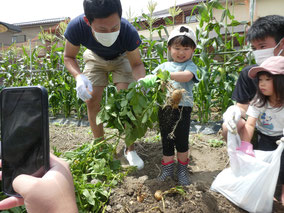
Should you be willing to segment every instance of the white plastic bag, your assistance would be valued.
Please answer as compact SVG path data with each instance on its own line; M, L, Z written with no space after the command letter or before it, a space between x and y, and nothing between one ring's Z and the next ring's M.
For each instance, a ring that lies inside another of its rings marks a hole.
M228 153L230 160L230 167L225 169L216 177L211 186L211 190L217 191L224 195L229 200L241 208L245 209L246 211L258 213L265 213L272 212L274 195L280 168L280 159L284 146L283 142L279 145L277 149L273 151L265 151L255 150L255 158L235 149L241 144L240 137L229 132L228 135Z

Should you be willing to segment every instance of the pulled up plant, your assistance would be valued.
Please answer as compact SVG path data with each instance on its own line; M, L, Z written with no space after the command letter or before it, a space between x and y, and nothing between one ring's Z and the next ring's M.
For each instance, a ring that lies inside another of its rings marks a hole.
M97 124L106 123L106 127L117 129L120 135L121 136L125 136L125 141L127 146L129 146L135 142L135 140L144 136L148 128L153 128L154 123L158 121L158 107L164 105L166 99L167 87L169 76L169 72L165 71L158 71L156 80L151 83L147 85L143 82L134 82L129 85L128 89L122 90L118 92L115 90L108 96L106 104L103 104L102 108L97 117Z

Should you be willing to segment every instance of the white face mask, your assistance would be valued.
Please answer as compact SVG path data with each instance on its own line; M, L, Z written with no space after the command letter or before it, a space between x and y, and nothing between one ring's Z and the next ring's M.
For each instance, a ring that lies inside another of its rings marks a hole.
M109 47L116 41L118 36L120 32L119 30L114 32L108 33L101 33L94 31L94 35L98 42L102 44L104 46Z
M259 65L268 58L274 56L274 48L270 48L266 49L258 50L253 51L253 54L255 58L257 64Z
M254 56L257 64L259 65L268 58L274 56L274 51L278 46L282 40L280 40L280 41L274 48L270 48L266 49L258 50L253 51ZM278 56L283 52L283 48L277 55Z

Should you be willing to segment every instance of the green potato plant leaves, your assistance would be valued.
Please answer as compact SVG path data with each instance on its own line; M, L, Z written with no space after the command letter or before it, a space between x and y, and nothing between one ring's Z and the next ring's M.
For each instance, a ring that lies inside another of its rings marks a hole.
M169 78L169 72L160 70L157 74L157 80L150 85L146 85L142 83L138 82L134 82L129 85L128 89L116 91L108 97L107 102L101 109L97 117L97 124L105 123L107 127L112 128L118 130L120 135L124 136L125 138L126 145L129 146L134 143L136 139L140 138L144 136L148 128L153 128L153 124L158 120L157 112L158 114L158 106L164 104L166 96L166 90L165 86Z

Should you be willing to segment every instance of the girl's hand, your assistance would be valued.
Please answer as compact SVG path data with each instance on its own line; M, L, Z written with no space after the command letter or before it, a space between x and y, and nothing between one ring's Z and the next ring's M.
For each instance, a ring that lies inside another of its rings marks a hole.
M254 153L252 144L250 142L242 141L240 147L239 147L235 150L238 150L244 152L244 153L249 155L253 157L255 157L255 154Z

